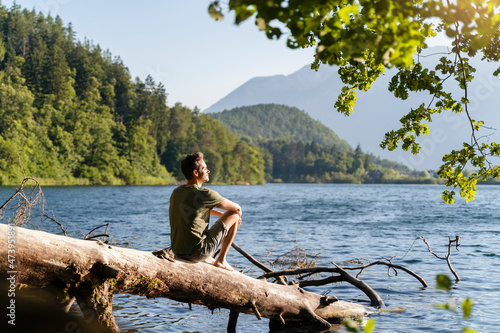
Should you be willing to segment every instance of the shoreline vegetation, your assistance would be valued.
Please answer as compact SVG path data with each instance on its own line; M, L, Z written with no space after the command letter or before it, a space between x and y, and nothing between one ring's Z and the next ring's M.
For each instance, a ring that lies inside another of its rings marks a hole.
M189 152L202 151L211 171L211 184L262 184L272 182L301 183L442 183L432 171L413 171L401 164L379 158L363 152L360 146L354 149L332 131L300 110L282 105L270 104L239 108L214 115L202 114L198 108L190 109L179 103L168 107L165 87L149 76L144 81L138 78L132 79L129 71L120 58L87 40L77 41L71 24L65 25L60 17L53 17L25 9L16 4L9 9L0 4L0 186L17 186L24 173L29 177L36 178L43 186L108 185L174 185L181 182L180 159ZM230 124L246 125L239 129Z
M246 186L272 184L351 184L355 185L364 184L378 184L395 185L393 184L438 185L446 183L438 179L426 179L418 180L420 179L408 180L395 180L382 183L366 183L344 182L331 182L327 183L321 182L284 182L278 179L272 181L258 184L253 184L246 182L228 183L214 182L210 182L210 185L225 185ZM39 179L35 177L30 177L38 180L41 186L48 187L55 186L53 187L89 186L177 186L182 184L185 182L179 181L168 183L161 181L156 181L137 183L132 184L118 183L113 184L109 183L97 184L93 184L87 179L83 179L76 182L63 182L51 180ZM17 183L3 184L0 187L19 187L19 180ZM495 185L496 183L493 184L488 182L483 185Z
M246 182L225 183L221 182L210 182L210 185L227 185L246 186L272 184L347 184L358 185L362 184L369 185L395 185L399 184L404 185L445 185L445 180L435 177L430 178L416 177L403 177L399 179L386 179L381 182L364 183L343 181L321 182L284 182L280 179L276 179L266 182L257 184L253 184ZM73 182L69 181L62 181L64 182L48 179L41 179L35 176L34 178L38 181L40 185L46 187L55 186L177 186L183 184L184 181L177 180L174 182L167 183L162 180L143 181L139 183L130 184L120 183L116 183L92 184L89 179L77 179ZM478 186L485 185L500 185L500 181L488 180L477 184ZM19 187L19 181L16 182L9 184L1 184L0 187Z
M273 179L269 181L256 183L256 184L248 182L233 182L229 183L221 182L210 182L211 185L261 185L269 183L279 184L283 183L292 184L374 184L429 184L433 185L444 184L445 181L435 177L431 178L405 177L397 179L385 179L378 182L360 182L350 178L351 177L342 177L328 182L314 181L297 181L285 182L280 179ZM179 185L183 183L182 179L168 182L161 178L155 178L153 177L145 179L132 183L126 183L121 181L93 183L90 179L68 179L60 180L40 178L34 175L29 178L35 178L43 186L134 186ZM14 180L11 182L7 182L0 184L0 187L14 187L19 186L19 180ZM491 181L480 183L486 185L499 184L500 182L492 182ZM21 175L18 179L22 179Z

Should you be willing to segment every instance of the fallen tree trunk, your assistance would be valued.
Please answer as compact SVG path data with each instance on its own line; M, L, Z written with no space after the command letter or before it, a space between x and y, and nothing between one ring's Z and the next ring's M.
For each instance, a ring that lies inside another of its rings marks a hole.
M81 240L58 235L0 224L0 244L16 244L12 248L0 247L0 253L4 259L9 254L13 256L14 262L4 261L0 262L0 272L14 276L16 287L22 284L32 287L59 289L66 299L75 298L85 317L93 318L113 332L120 332L112 312L113 293L126 293L151 297L164 297L183 302L204 305L211 309L218 308L226 308L231 310L228 331L234 331L239 312L267 318L284 323L292 321L304 321L326 326L332 321L338 321L348 317L354 318L367 315L366 309L362 305L338 300L334 297L328 297L306 291L296 285L282 285L270 283L262 279L255 279L236 272L229 272L211 265L200 263L196 264L178 260L169 260L161 259L148 252L125 248L112 247L100 242Z

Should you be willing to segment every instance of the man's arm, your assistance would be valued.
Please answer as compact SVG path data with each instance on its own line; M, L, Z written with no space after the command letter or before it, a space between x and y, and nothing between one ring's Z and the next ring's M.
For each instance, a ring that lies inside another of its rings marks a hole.
M241 217L242 213L241 207L237 203L230 201L232 200L225 199L217 206L215 207L228 211L232 211L236 213ZM212 212L215 212L220 213L220 212L216 210L212 210Z
M223 214L224 213L220 211L215 209L213 209L210 211L210 215L212 216L221 217Z
M241 207L237 204L229 200L225 199L224 201L219 204L216 208L223 209L223 210L236 212L241 218L242 212ZM216 209L212 209L210 213L211 216L221 217L222 216L224 212L220 211Z

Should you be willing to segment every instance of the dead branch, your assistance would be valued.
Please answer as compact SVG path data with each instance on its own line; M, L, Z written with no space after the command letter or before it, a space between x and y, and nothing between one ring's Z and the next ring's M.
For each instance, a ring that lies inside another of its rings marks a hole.
M11 223L12 224L19 226L25 225L29 223L31 216L31 212L34 207L40 204L43 213L43 209L45 201L43 193L41 187L39 183L35 178L25 177L22 181L20 186L14 194L8 199L6 201L0 208L1 215L2 217L7 206L10 202L16 198L18 198L17 208L14 211ZM35 183L31 190L27 195L25 192L25 185L29 182Z
M236 333L236 329L237 321L239 316L239 312L234 310L230 310L229 321L228 320L227 332L230 333Z
M342 282L344 281L341 276L332 276L327 278L315 280L308 280L299 282L299 286L301 287L316 286L321 286L332 283Z
M325 267L314 267L310 268L290 269L289 270L275 271L264 274L259 278L274 278L281 275L282 276L298 275L302 274L313 273L340 273L339 269L337 268Z
M343 269L348 270L357 270L359 269L360 271L356 276L357 279L361 273L362 273L364 269L375 265L384 265L395 270L395 269L399 269L405 272L414 277L421 283L423 287L428 287L428 285L424 279L414 272L404 266L393 264L392 264L389 259L389 262L380 261L372 262L368 264L362 266L352 267L343 267ZM396 274L397 276L397 272L396 270ZM391 260L393 259L392 257Z
M253 264L267 273L272 272L272 270L257 260L247 252L243 250L240 246L233 242L232 247L246 258ZM278 276L276 281L280 284L286 285L287 283L283 277L284 276Z
M92 233L96 230L103 227L106 227L105 234L109 225L109 223L108 223L97 227L96 227L90 231L85 235L83 239L86 240L87 240Z
M102 237L101 241L106 244L108 244L112 239L110 235L107 232L109 225L109 223L106 223L106 224L99 226L93 229L85 235L83 239L86 240L96 240L96 238ZM90 236L92 233L98 229L103 228L101 227L105 227L105 232L97 235ZM108 238L106 241L105 238Z
M44 212L42 210L41 215L57 224L60 228L64 236L67 236L67 231L68 227L67 224L65 229L63 225L61 222L57 221L53 212L54 211L51 211L52 215L52 217L49 216Z
M336 264L332 262L332 264L336 266L339 270L339 272L344 281L348 282L354 286L361 290L369 297L371 301L371 305L378 308L385 306L384 302L376 292L367 284L365 282L354 277L348 273L342 268Z
M264 274L262 277L267 278L275 277L281 275L296 275L308 273L336 273L341 276L335 276L314 282L308 281L309 282L303 281L299 283L299 286L307 286L324 284L334 282L339 282L344 281L349 283L361 290L369 297L372 303L372 306L379 307L385 306L379 295L370 287L364 282L352 276L341 267L333 263L332 264L336 266L335 268L325 267L304 268L300 269L279 271Z
M416 278L421 283L423 287L428 287L428 285L424 279L414 272L407 268L400 265L393 264L390 262L394 257L385 262L381 261L372 262L366 265L353 267L341 267L332 262L335 268L327 267L319 267L295 269L272 272L267 273L261 276L261 278L267 278L276 277L280 275L284 276L295 275L300 275L299 280L311 275L321 273L336 273L340 276L331 276L323 279L307 281L302 281L297 284L301 287L318 286L345 281L355 286L364 292L371 300L373 306L383 306L383 301L374 290L365 283L357 278L366 268L376 265L384 265L393 270L399 269ZM344 270L360 270L356 277L350 275Z
M448 251L446 256L442 257L433 252L430 245L427 241L423 236L418 237L416 240L420 239L426 244L429 251L429 252L437 258L442 260L446 260L448 266L453 275L454 275L457 282L461 280L460 279L458 275L453 268L451 264L450 258L451 254L451 248L453 244L454 243L455 243L455 247L457 251L459 251L458 247L460 246L459 240L461 236L455 235L455 239L449 238Z
M104 237L102 238L106 237L110 237L110 235L108 234L100 234L92 236L91 236L85 239L86 240L95 240L103 242L102 241L97 239L95 238ZM104 241L103 243L105 243Z

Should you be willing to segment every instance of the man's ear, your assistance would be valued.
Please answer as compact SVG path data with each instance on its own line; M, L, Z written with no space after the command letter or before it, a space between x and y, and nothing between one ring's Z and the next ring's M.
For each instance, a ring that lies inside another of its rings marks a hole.
M198 177L199 175L198 170L194 169L196 170L193 170L193 175L194 177Z

